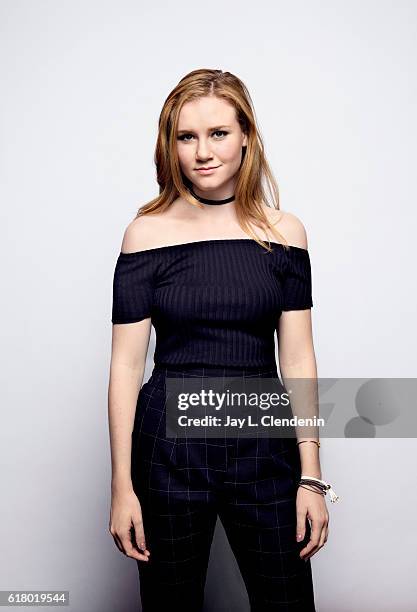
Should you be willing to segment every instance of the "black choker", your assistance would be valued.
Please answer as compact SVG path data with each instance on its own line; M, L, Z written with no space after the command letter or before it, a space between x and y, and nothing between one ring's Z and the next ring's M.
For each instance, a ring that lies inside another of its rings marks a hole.
M188 186L188 189L193 196L199 201L204 204L217 205L225 204L231 202L235 199L235 194L230 197L222 200L216 200L204 198L195 194L192 188Z

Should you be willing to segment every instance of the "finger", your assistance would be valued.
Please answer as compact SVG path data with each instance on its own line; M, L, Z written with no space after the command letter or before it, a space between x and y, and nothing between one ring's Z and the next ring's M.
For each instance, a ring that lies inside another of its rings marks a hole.
M329 531L329 522L330 516L331 515L327 514L327 518L326 531L325 542L327 542Z
M326 530L325 531L325 526L323 526L319 538L319 540L316 547L311 550L309 554L308 552L304 557L304 561L306 561L319 551L322 547L324 543L325 534Z
M110 521L108 528L111 535L112 535L114 542L119 550L124 554L125 554L121 541L116 531L112 526Z
M328 515L316 520L317 527L321 529L320 530L319 539L316 547L314 548L304 556L304 560L306 561L321 549L327 539L328 523Z
M322 547L326 542L328 537L329 521L329 515L326 508L326 517L325 515L323 530L320 542L320 547Z
M319 549L323 547L325 542L327 538L327 521L326 521L323 526L319 542Z
M312 519L312 527L309 541L307 545L302 549L300 553L300 557L306 560L316 551L319 542L323 524L323 521L319 519Z
M127 556L131 557L138 560L148 561L150 557L138 551L134 548L131 538L130 529L129 532L124 534L121 538L122 544Z
M327 523L325 526L324 532L323 545L327 542L328 538L329 528Z
M297 518L296 535L296 540L299 542L303 540L305 536L306 516L306 510L302 511L297 509L297 515L296 513Z
M132 518L132 529L131 527L132 534L132 538L139 549L146 550L146 545L144 532L142 520L139 518Z
M126 554L121 541L118 535L115 533L114 535L113 533L113 538L119 550L124 554Z
M136 544L139 550L143 552L149 556L150 552L146 547L146 541L143 527L143 523L140 519L136 521L133 521L134 532L134 536Z
M123 540L123 544L125 548L126 552L126 555L137 560L144 561L149 561L149 556L145 554L138 551L132 543L131 541L127 540Z

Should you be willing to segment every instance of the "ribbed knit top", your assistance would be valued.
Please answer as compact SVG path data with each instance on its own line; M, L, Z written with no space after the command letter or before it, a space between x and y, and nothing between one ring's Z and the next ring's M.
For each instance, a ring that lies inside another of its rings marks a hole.
M114 272L112 318L112 324L127 324L150 318L155 329L156 339L154 365L202 365L254 367L272 367L276 366L274 336L282 311L312 308L312 284L309 252L305 249L291 245L287 251L281 243L271 242L272 253L250 238L204 240L160 247L129 253L119 253Z

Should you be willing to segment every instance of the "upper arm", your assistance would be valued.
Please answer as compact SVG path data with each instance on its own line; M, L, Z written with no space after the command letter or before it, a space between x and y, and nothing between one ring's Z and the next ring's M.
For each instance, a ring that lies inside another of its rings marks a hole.
M114 324L112 327L112 338L111 361L113 365L122 365L134 370L139 370L145 367L146 360L149 344L151 329L151 321L150 318L126 325Z
M121 249L115 266L113 278L112 311L112 360L133 367L139 367L145 364L151 330L151 318L154 299L156 267L156 252L147 250L147 237L149 233L146 217L136 219L129 224L124 233Z
M286 229L284 235L289 244L297 248L292 248L286 256L283 274L283 300L282 311L278 320L277 328L279 361L281 366L296 364L311 358L313 347L311 309L313 305L312 296L312 282L311 267L306 230L299 218L290 213L285 213L283 221Z
M299 364L312 356L313 346L312 328L311 309L304 309L284 312L280 316L277 330L278 340L278 351L279 363L281 367Z

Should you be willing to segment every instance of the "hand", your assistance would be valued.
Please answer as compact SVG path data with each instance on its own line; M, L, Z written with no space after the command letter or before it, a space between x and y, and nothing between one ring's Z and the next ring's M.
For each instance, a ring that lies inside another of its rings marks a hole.
M328 532L329 514L326 506L325 497L320 494L302 487L298 487L296 500L297 518L297 525L296 538L298 542L303 540L305 536L306 517L311 520L311 531L309 543L300 551L300 557L306 561L320 549L328 539Z
M140 503L132 488L112 493L111 509L110 514L109 530L119 550L126 555L135 559L143 561L149 561L150 551L146 550L146 545L142 517L142 513Z

